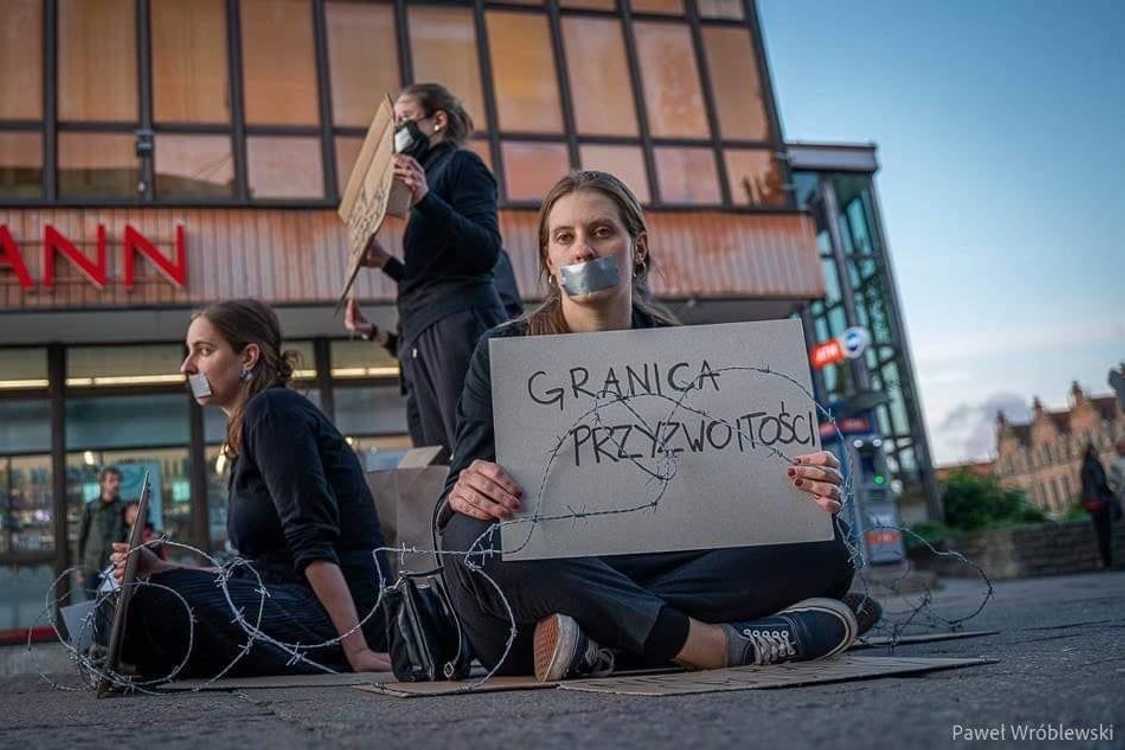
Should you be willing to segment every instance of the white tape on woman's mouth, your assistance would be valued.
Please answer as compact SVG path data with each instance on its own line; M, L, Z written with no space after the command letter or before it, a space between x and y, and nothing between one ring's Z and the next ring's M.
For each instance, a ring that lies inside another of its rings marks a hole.
M616 286L620 281L619 265L616 255L608 255L586 262L561 267L561 286L569 296L583 296Z
M193 396L197 399L203 398L212 395L212 390L206 377L201 373L197 373L188 376L188 380Z

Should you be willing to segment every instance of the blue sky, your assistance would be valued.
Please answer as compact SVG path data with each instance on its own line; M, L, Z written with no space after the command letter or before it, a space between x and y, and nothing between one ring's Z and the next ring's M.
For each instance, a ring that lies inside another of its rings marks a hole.
M991 425L997 407L1022 417L1035 394L1050 408L1065 408L1072 379L1094 393L1108 393L1107 370L1125 359L1125 0L865 0L853 4L823 0L757 0L785 136L789 140L876 142L882 167L877 181L935 458L941 463L987 455L993 448Z

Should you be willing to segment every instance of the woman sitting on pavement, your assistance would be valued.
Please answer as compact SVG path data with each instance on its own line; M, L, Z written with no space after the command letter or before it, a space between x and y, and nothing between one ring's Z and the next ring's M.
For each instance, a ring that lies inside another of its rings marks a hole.
M840 653L851 645L859 629L854 611L842 602L854 575L849 553L837 529L833 541L671 553L503 562L498 555L473 555L502 591L515 619L517 636L498 673L535 675L543 681L607 672L617 651L639 665L665 665L671 661L695 669L819 659ZM541 271L550 286L546 302L527 317L491 330L476 348L459 406L457 439L438 523L445 551L473 551L487 528L519 509L522 490L496 462L488 338L661 327L675 323L649 301L646 281L651 265L647 227L639 201L619 179L606 173L585 170L561 179L543 200L538 231ZM452 598L476 654L487 667L495 667L505 654L512 625L498 592L453 557L444 567ZM833 453L823 451L797 456L787 472L791 482L825 512L836 514L841 508L841 476ZM612 258L623 271L615 285L590 293L569 292L561 270L581 274L585 264Z
M232 459L229 482L228 529L230 542L252 565L260 579L244 566L235 566L226 586L234 608L264 635L283 644L315 645L339 638L338 644L304 651L306 657L333 670L389 671L384 616L375 612L360 629L358 622L373 611L378 595L378 577L372 551L384 544L375 506L356 455L330 421L305 397L286 387L294 368L281 349L282 337L276 312L257 300L239 300L212 304L193 318L186 336L187 356L182 365L198 404L220 407L228 418L225 454ZM189 655L189 617L179 597L158 586L138 586L129 609L123 658L146 676L168 676L186 657L186 666L177 676L213 677L233 662L229 676L321 672L315 665L293 658L293 650L258 638L244 656L238 656L249 638L217 583L217 570L171 564L142 547L137 575L176 592L190 606L194 629ZM128 545L117 544L113 556L116 577L121 580Z

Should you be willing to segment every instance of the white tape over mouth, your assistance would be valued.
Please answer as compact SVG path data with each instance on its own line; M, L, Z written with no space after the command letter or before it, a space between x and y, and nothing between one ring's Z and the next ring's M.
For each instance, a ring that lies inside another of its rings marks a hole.
M560 267L561 285L569 296L583 296L616 286L620 279L619 265L616 255L609 255L586 262Z
M201 373L189 375L187 379L194 397L198 399L211 396L213 392L211 388L210 384L205 375Z

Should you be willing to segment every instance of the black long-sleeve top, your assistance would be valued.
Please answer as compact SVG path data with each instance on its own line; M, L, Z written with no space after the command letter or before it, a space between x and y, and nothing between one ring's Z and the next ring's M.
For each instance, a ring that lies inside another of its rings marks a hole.
M454 513L446 501L461 472L477 459L492 462L496 460L489 340L494 338L526 336L528 332L527 319L517 319L491 329L482 336L474 350L457 410L456 440L450 463L450 469L440 500L441 507L438 516L438 526L443 528ZM651 328L661 324L634 308L631 328Z
M428 193L413 208L403 237L404 259L402 267L385 269L399 284L397 304L404 342L409 343L417 334L447 315L476 307L501 306L492 275L501 247L497 213L497 188L495 179L477 154L448 143L439 143L430 151L422 165L427 177Z
M289 571L294 581L305 582L303 571L313 561L327 561L339 565L360 611L374 601L377 590L371 551L384 543L374 503L357 456L333 424L307 398L287 388L275 387L254 395L244 407L241 451L231 467L228 524L229 540L242 556L273 570Z

